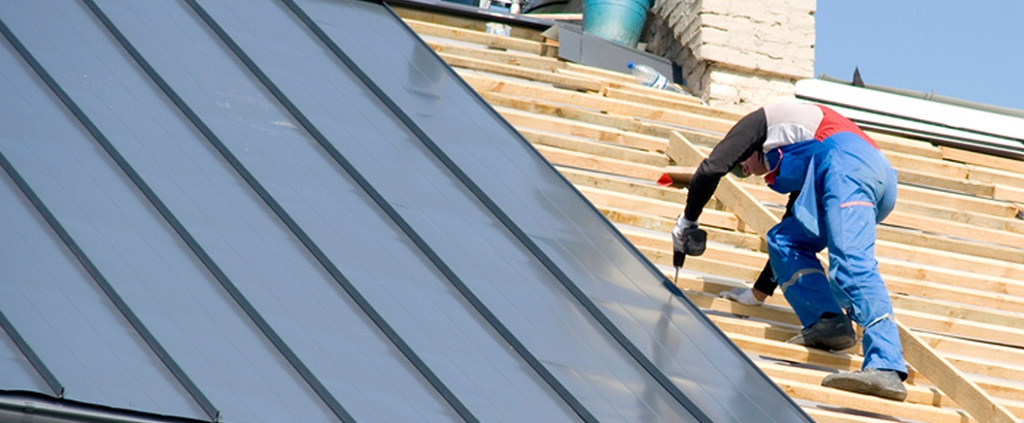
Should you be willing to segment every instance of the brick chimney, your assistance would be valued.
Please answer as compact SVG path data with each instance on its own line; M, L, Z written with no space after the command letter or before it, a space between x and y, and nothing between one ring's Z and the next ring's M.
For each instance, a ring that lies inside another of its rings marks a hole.
M642 39L647 40L647 51L673 60L682 67L684 77L692 92L710 105L740 112L747 112L769 103L795 97L795 81L813 77L816 0L776 0L754 1L728 0L656 0Z

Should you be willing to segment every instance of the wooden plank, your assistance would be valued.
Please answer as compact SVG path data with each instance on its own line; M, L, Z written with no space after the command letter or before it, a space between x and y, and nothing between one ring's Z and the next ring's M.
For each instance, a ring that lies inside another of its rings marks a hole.
M574 120L527 112L515 109L498 106L494 107L505 119L518 128L531 128L575 136L590 138L595 140L613 143L629 147L641 149L653 152L663 152L667 147L667 139L629 132L614 128L579 122Z
M663 154L647 152L647 151L624 147L609 143L597 142L585 138L569 136L522 127L518 130L528 141L535 145L541 145L569 150L579 153L592 155L612 159L627 161L638 164L658 167L662 169L669 164L668 158Z
M644 136L649 136L667 140L673 131L679 131L692 140L696 139L700 142L716 142L721 139L722 135L668 126L641 120L628 116L607 114L590 108L562 104L552 101L477 90L479 94L491 105L511 108L528 112L577 121L611 128ZM466 75L467 82L480 81L475 75Z
M567 70L577 74L583 74L600 79L600 80L620 85L629 84L637 84L635 77L624 67L621 71L617 71L580 64L567 62Z
M923 264L942 267L948 269L969 269L976 274L986 275L997 278L1008 279L1024 280L1024 265L975 256L957 251L946 251L905 245L888 241L877 241L876 246L876 254L887 258L910 261Z
M975 239L1016 248L1024 248L1024 235L995 229L983 228L978 226L942 219L904 213L892 212L882 223L889 225L917 229L970 239Z
M974 211L939 206L929 202L900 197L894 212L899 212L919 215L951 222L956 222L978 227L1020 234L1024 234L1024 220L1018 219L1012 216L995 216ZM1000 203L1001 207L1009 208L1006 203Z
M995 186L990 183L978 182L965 179L958 179L933 175L926 171L921 171L905 169L899 169L898 177L899 183L904 183L920 185L985 197L993 197L995 193Z
M628 85L616 86L617 84L607 84L603 92L606 97L623 100L650 106L685 110L693 113L734 122L738 121L744 115L704 105L694 97L684 94L673 93L663 90L656 90L638 85L634 82L635 87Z
M639 164L623 160L612 159L568 150L540 145L533 146L552 164L567 166L620 175L651 181L657 180L663 173L663 167Z
M1002 379L1019 381L1024 380L1024 366L1019 365L996 360L989 360L970 355L954 354L945 354L944 357L961 370L968 373L992 377Z
M1000 184L995 184L995 192L993 195L994 198L1016 202L1024 202L1024 189L1019 186L1012 186Z
M1001 360L1012 363L1024 363L1024 350L1001 345L985 343L938 334L918 332L917 336L934 349L941 352L965 355L991 360ZM1024 400L1024 396L1013 399ZM1024 393L1024 385L1021 385L1022 391ZM1024 378L1017 381L1024 382Z
M923 374L945 393L980 422L1008 423L1017 422L1016 417L1002 405L997 403L974 382L964 377L962 373L947 360L940 356L928 345L915 336L908 328L897 322L905 356L914 358L912 363L917 370Z
M404 19L405 23L415 32L420 35L426 35L457 40L472 43L479 44L495 48L501 48L525 52L543 56L557 57L557 47L553 47L540 42L518 38L490 34L482 31L458 28L449 26L410 19Z
M1024 167L1024 160L1018 160L986 154L945 146L939 146L943 159L985 167L1012 172L1020 172Z
M758 201L743 191L739 184L731 174L722 178L716 191L715 196L733 212L743 220L751 229L760 234L764 234L779 221ZM698 166L704 158L703 154L680 134L674 133L669 140L669 147L666 152L673 161L682 166Z
M485 90L493 80L476 75L461 75L490 105L509 108L540 115L544 115L617 129L622 131L658 137L663 133L666 140L670 131L666 128L654 134L649 133L641 121L628 116L610 115L591 109L567 105L541 99L499 93ZM488 84L481 86L476 84Z
M925 421L933 423L960 423L984 421L970 418L957 410L910 403L898 402L851 393L835 389L828 389L810 384L780 380L776 382L783 391L795 398L821 403L829 404L840 408L853 409L877 415L886 415L914 421Z
M686 198L686 191L673 188L659 186L647 181L642 181L578 169L569 168L558 166L557 170L577 187L590 187L623 194L633 195L651 200L669 202L677 205L681 211ZM667 217L672 217L670 213Z
M968 178L972 180L983 182L987 182L999 185L1004 185L1012 187L1019 187L1024 186L1024 175L1021 174L1020 170L1016 171L1010 171L998 169L994 169L973 165L964 165L968 170Z
M567 76L544 70L537 70L515 65L509 65L444 53L437 54L452 67L470 69L534 81L548 83L555 86L575 90L596 92L601 90L601 84L595 81Z
M938 285L922 280L886 275L885 279L886 285L890 292L912 295L933 299L955 302L994 309L1019 313L1024 312L1024 297L1011 296L1003 294L998 294L976 289L942 285ZM1023 323L1019 326L1024 330L1024 319L1017 319Z
M1019 330L1008 329L1001 326L976 322L950 317L943 317L932 314L903 309L897 312L900 324L904 328L912 328L919 331L938 332L973 340L1011 346L1018 348L1024 347L1024 338ZM920 369L921 365L930 364L926 361L918 361L918 364L910 363Z
M970 173L968 167L962 164L946 161L939 159L932 159L909 154L888 151L884 153L892 166L901 172L908 170L925 173L935 176L941 176L946 178L967 180Z
M584 186L577 186L578 190L582 193L593 203L599 207L607 207L626 210L634 214L642 214L657 222L652 224L649 229L660 229L669 228L662 233L669 233L675 223L675 218L667 218L661 215L655 215L647 213L638 213L634 210L642 209L651 210L659 210L665 213L673 213L677 215L682 211L682 207L678 203L655 200L637 196L610 191L591 188ZM707 217L701 222L708 226L730 230L735 232L739 224L738 220L734 214L728 212L713 210L705 210ZM738 236L749 237L750 235L737 232ZM637 206L642 203L642 207Z
M865 130L865 133L874 140L881 150L887 154L890 152L897 152L922 157L934 159L942 159L943 155L940 149L927 141L916 140L869 130Z
M946 285L967 287L992 292L1020 296L1022 281L1009 279L976 274L968 270L955 269L909 264L901 260L896 260L885 257L878 257L880 269L884 275L893 275L928 281L938 286Z
M900 185L898 196L900 202L911 201L931 205L935 207L962 211L966 213L975 213L1006 218L1012 218L1016 216L1017 212L1012 205L1007 202L942 192L922 187L917 187L905 185Z
M600 110L604 112L646 119L670 124L725 133L733 125L732 121L704 116L683 111L662 109L657 107L644 106L631 102L607 98L597 94L565 91L522 82L507 80L498 80L485 76L459 73L476 91L495 92L560 102L566 104Z
M407 7L394 4L388 4L403 20L423 22L481 32L486 32L486 24L488 20L475 17L459 16L446 12L440 12ZM526 26L509 23L511 30L510 37L542 42L545 40L541 30Z
M877 228L877 240L909 247L938 250L1014 263L1024 263L1024 249L1019 249L987 243L979 240L970 240L932 234L904 228L880 224ZM891 254L879 252L879 256Z
M509 50L502 50L486 48L480 46L460 44L455 44L447 39L431 38L424 41L436 52L451 55L514 66L523 66L537 70L542 70L552 72L566 67L566 63L555 58L545 57Z
M711 259L703 256L697 256L695 257L687 257L685 263L685 268L689 271L693 271L742 280L753 280L759 274L764 265L756 266L752 264L743 265ZM655 249L648 247L637 245L638 249L650 262L667 267L672 265L672 252L661 249Z
M931 314L943 318L947 317L1001 327L1008 333L1024 334L1024 321L1021 314L1017 312L1000 310L985 306L969 305L958 299L951 300L938 298L934 296L909 296L902 292L891 292L890 297L894 306L902 310ZM1024 359L1019 362L1024 363Z
M640 85L630 73L623 73L628 69L623 65L623 72L617 72L569 63L567 68L558 70L559 73L581 77L590 77L601 82L603 86L601 94L612 99L624 100L643 105L680 110L710 117L735 120L742 116L734 113L706 106L699 98L693 96L686 87L678 87L684 91L679 93L661 89L656 89Z
M670 233L676 221L655 216L639 213L630 210L599 204L603 199L593 197L596 193L592 191L588 192L581 189L585 196L594 203L600 212L617 225L626 225L638 228L664 233ZM732 230L716 228L709 224L704 228L708 233L708 240L747 249L756 250L764 247L764 241L755 235L742 233ZM735 222L735 215L729 214L728 218Z
M952 398L979 421L990 422L1015 422L1015 418L1006 408L998 404L974 383L964 377L962 373L943 358L937 355L933 349L918 338L899 320L895 320L898 327L906 361L930 380L940 389ZM736 185L732 190L739 191L726 198L718 197L722 202L759 233L763 236L771 226L764 226L763 222L778 222L777 218L765 209L751 196ZM699 163L701 153L680 136L675 136L670 139L670 143L680 141L690 146L690 156ZM759 207L750 207L751 202ZM717 190L722 191L722 183ZM757 225L749 222L758 221Z

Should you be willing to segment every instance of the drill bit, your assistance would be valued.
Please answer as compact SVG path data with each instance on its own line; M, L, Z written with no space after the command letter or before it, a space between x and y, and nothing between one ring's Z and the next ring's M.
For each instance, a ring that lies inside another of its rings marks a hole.
M674 251L673 256L673 264L675 271L674 283L678 284L678 274L681 267L683 266L685 258L685 254L680 251Z
M685 295L679 288L677 284L678 282L678 274L681 267L682 267L685 256L684 252L674 251L673 262L675 269L675 276L674 281L669 282L666 278L662 281L662 285L674 295L681 297Z

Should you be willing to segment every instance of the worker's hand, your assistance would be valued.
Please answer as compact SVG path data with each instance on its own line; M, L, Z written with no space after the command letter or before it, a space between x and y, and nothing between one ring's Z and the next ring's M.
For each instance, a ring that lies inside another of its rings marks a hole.
M749 306L757 306L761 305L765 302L757 298L753 292L753 290L749 288L737 288L719 293L719 297L725 298Z
M681 215L677 220L677 223L672 232L674 252L680 252L686 255L700 256L704 253L706 246L706 239L707 235L705 231L699 228L697 222L691 222Z

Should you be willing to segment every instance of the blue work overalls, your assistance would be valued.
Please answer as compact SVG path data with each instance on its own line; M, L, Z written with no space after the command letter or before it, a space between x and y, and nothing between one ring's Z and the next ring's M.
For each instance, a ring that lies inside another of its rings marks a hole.
M892 306L875 258L876 224L884 219L894 207L897 194L896 173L879 150L852 132L839 132L821 141L810 140L784 146L766 153L770 169L778 169L770 187L782 194L801 190L791 215L770 230L767 237L770 261L776 279L805 328L818 322L823 313L840 313L844 311L865 330L862 342L864 356L863 368L894 370L907 377L897 326L892 318ZM827 276L815 254L827 246L829 254L829 271Z

